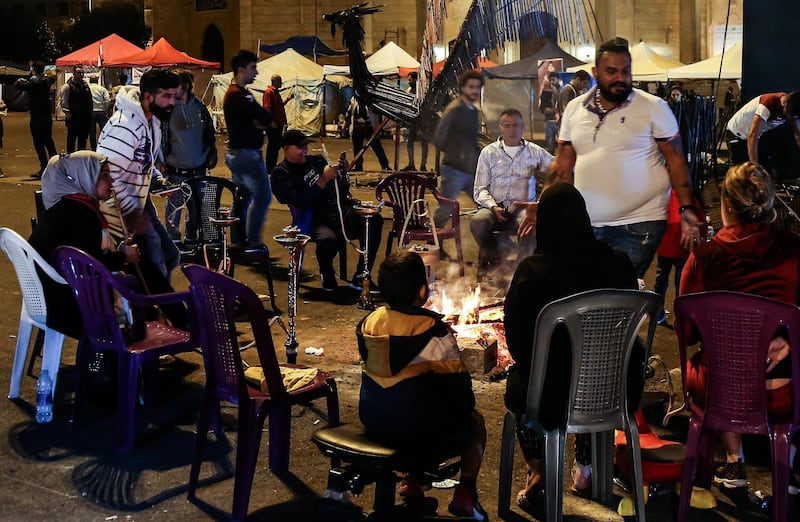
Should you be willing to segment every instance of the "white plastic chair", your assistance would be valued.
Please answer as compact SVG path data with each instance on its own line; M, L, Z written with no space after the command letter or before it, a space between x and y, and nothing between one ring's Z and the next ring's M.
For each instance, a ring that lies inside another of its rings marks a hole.
M66 285L67 283L59 273L35 251L23 237L9 228L0 228L0 246L12 262L16 272L22 295L22 301L16 347L8 398L13 399L18 397L32 331L34 326L45 332L43 352L42 370L48 370L53 382L53 391L55 389L65 334L46 326L47 309L42 286L36 266L55 282Z

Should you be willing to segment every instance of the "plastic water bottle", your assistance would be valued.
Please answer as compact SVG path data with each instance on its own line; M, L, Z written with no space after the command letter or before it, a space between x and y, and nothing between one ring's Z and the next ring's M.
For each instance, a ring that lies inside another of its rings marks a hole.
M52 381L47 370L42 371L37 383L37 399L36 412L35 416L38 423L42 423L51 422L53 415L53 396Z

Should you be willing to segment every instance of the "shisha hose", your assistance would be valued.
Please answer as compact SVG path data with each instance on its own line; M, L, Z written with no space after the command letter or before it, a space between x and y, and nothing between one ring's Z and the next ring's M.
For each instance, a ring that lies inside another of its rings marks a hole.
M115 208L120 219L123 236L126 241L132 237L129 233L120 207L118 198L115 190L112 186L111 192ZM140 283L145 294L152 295L146 281L145 281L139 265L137 261L130 263L133 267L136 276Z

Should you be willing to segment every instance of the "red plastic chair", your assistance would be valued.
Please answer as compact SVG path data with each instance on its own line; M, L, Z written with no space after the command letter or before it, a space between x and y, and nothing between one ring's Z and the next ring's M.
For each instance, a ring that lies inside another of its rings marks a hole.
M246 517L264 422L269 415L269 466L272 471L287 471L289 463L291 424L291 406L324 397L327 401L328 426L339 425L338 394L334 378L321 370L311 383L295 391L286 391L279 367L306 368L299 365L279 364L266 318L266 312L259 298L250 288L226 276L197 265L185 265L181 268L189 281L204 357L206 376L206 386L198 419L196 444L189 480L188 499L194 499L208 430L213 423L217 437L223 436L218 425L220 400L238 405L238 421L237 450L232 516L235 521ZM270 393L266 393L245 381L244 366L240 355L235 318L237 312L246 314L254 336L260 361Z
M77 371L74 422L77 423L84 392L82 375L88 368L92 352L114 351L118 355L118 450L129 451L133 446L139 369L143 371L144 382L145 404L150 403L155 394L154 390L159 356L189 351L199 345L189 332L155 321L145 321L146 336L143 340L127 343L119 323L115 302L117 294L127 300L132 308L179 303L189 304L190 296L187 292L153 295L143 295L132 290L134 277L111 273L101 262L82 251L73 247L61 246L55 252L56 266L72 289L81 312L83 328L83 336L77 354Z
M418 216L422 212L421 208L416 208L410 219L406 232L406 237L400 238L407 215L414 201L425 198L427 191L435 198L439 206L450 206L451 226L446 228L437 228L438 240L455 239L457 259L460 269L460 275L464 277L464 264L460 228L460 206L458 201L449 199L443 196L431 181L426 177L410 173L395 173L384 178L377 186L375 192L377 201L384 203L393 210L393 216L392 227L387 240L386 255L390 255L393 245L393 239L397 239L398 244L404 244L410 241L424 241L430 244L434 244L433 233L429 229L429 221Z
M685 391L685 403L691 412L680 498L678 520L686 520L693 483L707 489L710 485L716 439L722 431L769 435L772 448L772 467L773 521L787 520L789 469L789 452L791 436L800 426L800 356L797 350L800 345L800 310L795 306L758 296L733 292L715 291L680 296L675 300L675 329L679 341L683 386L686 391L687 346L689 342L701 339L707 362L705 410L699 407ZM766 360L769 343L781 327L787 328L793 349L792 364L793 424L773 424L768 417L765 386Z

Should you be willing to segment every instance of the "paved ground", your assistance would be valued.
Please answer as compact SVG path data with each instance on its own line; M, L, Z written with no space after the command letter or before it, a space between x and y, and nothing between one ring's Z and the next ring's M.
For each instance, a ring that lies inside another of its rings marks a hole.
M201 476L200 504L186 501L186 488L194 438L195 415L203 382L202 360L198 354L181 355L177 364L162 372L163 405L150 412L139 412L139 440L133 453L119 455L114 449L114 416L108 400L108 391L98 387L89 410L90 421L81 430L72 430L66 421L71 407L64 402L72 382L75 342L68 342L63 355L54 422L41 426L32 421L36 379L25 376L20 400L7 402L0 410L0 431L7 435L0 442L0 520L176 520L223 519L231 506L233 482L228 476L235 456L235 410L229 407L223 411L229 439L211 442ZM328 463L310 441L310 434L326 421L318 408L296 407L294 411L291 473L278 477L267 469L267 438L262 443L250 504L251 520L355 520L371 506L372 487L354 499L351 510L319 500L325 488ZM301 289L297 325L301 351L308 346L325 348L324 357L300 355L298 360L333 372L338 383L343 420L357 419L357 398L360 375L354 337L354 325L365 313L354 305L357 294L344 290L327 299L319 290L319 278L312 278ZM0 226L11 227L27 237L30 217L34 215L33 194L39 183L28 176L38 168L27 128L27 115L12 112L5 120L5 148L0 150L0 167L6 175L0 182ZM497 476L504 382L474 381L479 407L486 417L489 439L479 485L482 501L492 518L496 518ZM19 292L13 269L5 256L0 256L0 306L8 312L0 322L0 390L8 386L17 326ZM291 221L283 205L273 202L264 236L274 256L278 257L275 272L279 308L286 309L286 255L271 238ZM721 508L711 512L692 512L695 520L745 520L762 518L741 498L738 503L715 489ZM567 520L616 520L615 502L607 506L566 495L564 505ZM768 447L762 439L747 440L750 479L754 488L769 490ZM654 348L672 368L678 366L674 333L660 327ZM655 496L648 505L647 516L652 520L674 520L672 495ZM266 292L263 268L237 268L237 277L261 292ZM467 231L469 217L461 217L467 260L475 260L477 250ZM685 418L674 419L665 435L680 440L685 435ZM327 144L331 158L350 147L349 141L329 140ZM65 136L63 122L54 122L57 149L64 148ZM648 395L653 418L663 410L659 394ZM358 187L355 195L364 200L374 199L371 187ZM306 268L310 277L317 275L313 252L308 252ZM514 491L521 486L524 474L518 454ZM280 356L285 335L277 329L272 334ZM431 494L446 506L450 491L435 491ZM367 154L366 169L377 169L377 162L371 152ZM436 274L443 279L449 272L447 263L440 263ZM182 289L187 284L181 274L175 274L175 286ZM213 174L229 177L227 169L220 165ZM475 206L462 195L462 209ZM243 356L253 363L255 355L251 350ZM349 267L354 268L355 257L351 251ZM387 143L387 152L392 160L395 153ZM400 166L405 164L405 151L402 147ZM474 277L474 267L468 266L468 277ZM378 176L361 176L363 183ZM224 136L219 136L218 145L224 148ZM514 519L531 519L518 513ZM652 286L652 270L646 281Z

